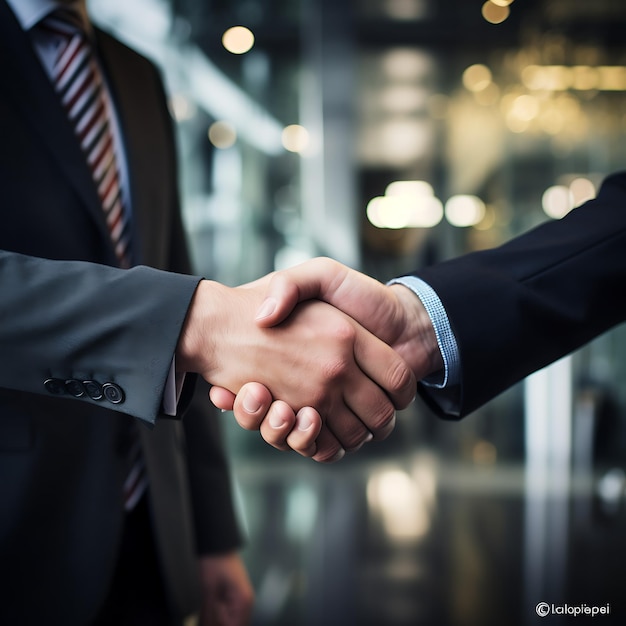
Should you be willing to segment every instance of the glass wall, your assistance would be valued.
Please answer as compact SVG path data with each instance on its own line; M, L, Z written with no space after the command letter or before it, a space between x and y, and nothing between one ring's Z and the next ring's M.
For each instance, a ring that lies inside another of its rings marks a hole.
M494 246L545 220L558 219L596 193L602 178L626 165L626 4L621 0L248 0L90 0L95 18L162 65L178 130L185 217L197 272L234 286L316 255L328 255L382 280L464 252ZM242 517L249 541L244 553L258 594L254 622L259 625L452 626L535 623L539 604L610 607L601 623L623 623L624 496L626 452L626 337L621 326L569 357L510 390L458 424L437 420L419 401L400 414L395 434L330 467L269 448L257 434L239 430L230 414L222 415ZM552 615L552 622L569 623L567 616Z

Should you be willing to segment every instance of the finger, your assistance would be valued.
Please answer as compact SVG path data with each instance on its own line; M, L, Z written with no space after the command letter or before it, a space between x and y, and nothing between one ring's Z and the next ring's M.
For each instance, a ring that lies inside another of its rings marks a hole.
M270 407L265 418L260 425L260 432L262 437L267 443L280 450L288 450L287 437L294 427L296 423L296 415L289 405L282 401L274 401Z
M208 393L211 401L216 407L225 411L232 410L236 395L224 388L213 386Z
M317 448L317 452L312 456L313 460L322 463L332 463L338 461L345 456L345 451L334 435L324 423L316 442Z
M373 439L373 434L366 425L361 415L357 415L349 406L343 404L332 409L324 418L324 425L341 447L347 453L356 451L365 443ZM378 393L381 401L385 400L392 412L394 408L384 393L364 375L361 375L360 392L370 397Z
M233 409L236 420L241 427L248 430L259 430L260 426L271 406L273 399L271 393L266 387L259 383L248 383L242 386L234 401Z
M415 398L417 386L414 374L408 364L389 346L361 328L357 330L355 342L355 359L362 371L383 390L386 392L396 409L406 408ZM360 418L364 413L369 416L365 423L372 426L376 431L382 424L377 421L387 422L392 416L388 408L378 393L369 398L360 392L359 385L349 391L345 401ZM367 404L375 401L368 410Z
M295 427L287 436L286 442L289 447L301 455L309 458L318 452L316 440L320 433L323 425L321 417L317 411L310 407L304 407L297 413L296 418Z
M382 440L389 436L395 427L396 417L396 410L388 395L377 385L364 375L362 382L354 382L347 386L344 392L344 396L347 407L355 418L349 423L333 419L330 426L337 438L348 451L353 451L369 440Z

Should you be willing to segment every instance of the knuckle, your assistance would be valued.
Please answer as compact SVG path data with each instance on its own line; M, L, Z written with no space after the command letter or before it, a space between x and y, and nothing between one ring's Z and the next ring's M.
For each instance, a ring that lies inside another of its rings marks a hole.
M364 426L360 428L355 428L350 430L339 438L343 448L347 451L351 451L360 448L370 433Z
M387 390L393 394L398 394L407 393L408 398L405 404L403 401L403 406L399 406L396 408L404 408L411 400L413 396L414 376L411 370L405 362L400 360L391 367L388 372L388 385Z
M349 366L345 358L337 357L325 361L322 365L322 374L325 381L332 381L340 379L348 372ZM314 403L312 406L316 406Z
M344 448L347 453L356 452L362 447L365 442L365 435L358 438L350 438L354 440L345 443Z
M333 348L333 354L327 357L322 365L323 375L326 380L335 380L340 379L349 373L354 364L353 356L356 337L356 331L352 324L343 321L329 331L330 341Z
M373 417L371 431L376 439L383 439L388 436L393 429L395 421L396 414L394 406L390 402L386 401L382 403Z
M345 345L350 347L356 342L357 330L354 323L347 318L337 318L330 330L331 335L331 339L343 346Z
M329 257L318 257L313 261L319 266L318 270L323 271L332 272L335 268L337 262Z

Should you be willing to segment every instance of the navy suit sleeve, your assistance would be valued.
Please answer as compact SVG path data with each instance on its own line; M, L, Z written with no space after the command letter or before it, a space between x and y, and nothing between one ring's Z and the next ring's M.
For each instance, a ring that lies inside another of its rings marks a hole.
M442 416L463 417L531 373L570 353L625 320L626 313L626 173L617 173L606 179L596 198L575 209L561 220L546 223L493 250L477 252L426 268L415 273L434 289L444 305L459 347L461 366L461 379L453 409L445 408L439 391L420 389L429 405Z

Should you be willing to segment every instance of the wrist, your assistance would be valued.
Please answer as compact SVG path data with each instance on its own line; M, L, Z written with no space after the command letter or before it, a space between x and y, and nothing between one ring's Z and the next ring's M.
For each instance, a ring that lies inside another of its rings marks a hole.
M217 311L212 310L215 302L219 302L219 297L214 293L222 285L208 280L203 280L199 282L188 309L186 318L181 330L175 356L177 372L188 372L201 373L211 369L211 363L214 351L214 347L212 339L213 333L208 331L218 326Z
M437 337L431 318L419 297L408 287L397 282L390 287L394 292L404 312L405 340L401 351L403 356L412 366L415 376L419 380L435 373L443 369L444 364Z

